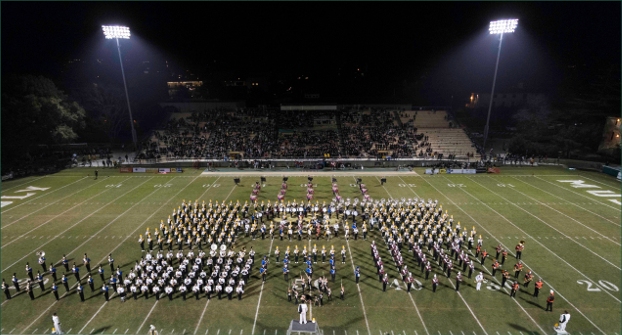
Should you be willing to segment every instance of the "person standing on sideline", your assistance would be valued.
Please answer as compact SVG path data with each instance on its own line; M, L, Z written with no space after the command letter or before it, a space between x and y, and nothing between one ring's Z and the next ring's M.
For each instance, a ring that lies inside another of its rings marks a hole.
M98 176L98 170L96 169L94 173L95 173L95 180L97 180Z
M300 318L299 323L302 324L307 324L306 315L308 308L306 304L307 303L302 302L299 306L298 309L299 315L300 313Z
M58 318L57 313L53 313L52 319L54 327L54 330L55 334L61 335L62 333L61 329L61 325L59 317Z

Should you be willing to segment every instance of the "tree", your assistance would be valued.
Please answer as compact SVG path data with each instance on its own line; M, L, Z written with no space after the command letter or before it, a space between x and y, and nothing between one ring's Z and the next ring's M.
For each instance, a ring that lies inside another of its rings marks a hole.
M71 100L61 91L55 85L51 80L42 76L22 75L10 75L3 78L2 93L2 105L4 126L3 144L16 145L23 147L39 144L55 144L68 143L78 138L76 131L84 127L85 110L76 102Z
M124 94L121 88L115 87L100 83L100 84L85 87L74 92L76 97L89 112L90 117L101 125L102 128L110 138L117 138L120 132L126 129L129 122L129 114L127 110L127 105Z

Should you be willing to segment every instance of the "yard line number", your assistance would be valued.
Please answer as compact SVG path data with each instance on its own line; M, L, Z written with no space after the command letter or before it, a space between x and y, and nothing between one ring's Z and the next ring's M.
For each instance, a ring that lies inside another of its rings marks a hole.
M587 291L590 292L600 292L601 290L599 287L593 286L596 285L589 281L585 280L577 280L577 284L583 285L583 284L587 285ZM619 290L617 286L610 282L603 280L599 280L599 284L604 288L610 291L614 292L618 292Z

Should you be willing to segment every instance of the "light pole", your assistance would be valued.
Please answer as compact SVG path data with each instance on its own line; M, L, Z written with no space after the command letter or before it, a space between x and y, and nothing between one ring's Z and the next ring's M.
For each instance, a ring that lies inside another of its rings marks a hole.
M518 19L507 19L505 20L499 20L490 22L489 30L490 34L499 34L499 45L495 69L492 88L489 105L486 124L484 132L484 137L483 150L486 150L485 146L487 139L489 131L489 123L494 94L495 86L500 55L502 43L503 33L513 33L516 28L518 23Z
M119 42L119 38L126 39L130 39L130 28L123 26L102 26L103 32L106 39L115 39L117 45L122 74L126 96L130 120L131 129L134 146L134 150L137 150L137 137L133 122L133 120L127 87L124 71L121 54Z

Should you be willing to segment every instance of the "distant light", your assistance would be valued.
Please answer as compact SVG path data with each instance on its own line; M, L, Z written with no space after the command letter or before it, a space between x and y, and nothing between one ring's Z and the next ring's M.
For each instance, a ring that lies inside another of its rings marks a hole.
M130 31L129 27L121 26L102 26L103 32L105 36L106 39L113 39L117 38L129 39L130 37Z
M305 77L305 79L308 79L308 77Z
M495 34L512 33L514 32L516 28L518 23L518 19L505 19L507 20L503 20L491 21L490 24L489 30L490 34Z

